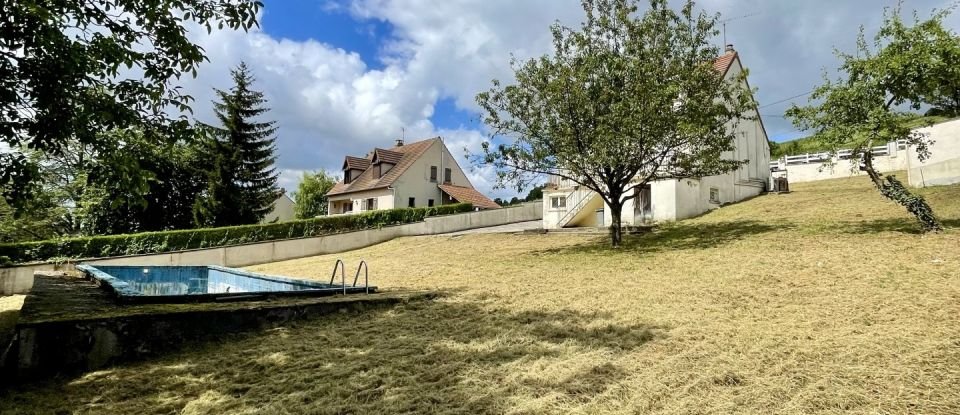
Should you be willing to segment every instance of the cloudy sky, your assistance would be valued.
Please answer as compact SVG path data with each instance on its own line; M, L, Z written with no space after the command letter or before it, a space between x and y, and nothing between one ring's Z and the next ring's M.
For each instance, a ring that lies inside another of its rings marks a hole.
M211 121L212 88L230 88L229 69L243 60L251 67L272 108L269 116L278 122L277 143L282 186L293 191L303 170L338 170L345 154L362 155L374 147L389 147L405 128L407 141L441 135L455 155L477 150L485 138L474 96L489 87L491 79L511 80L510 54L523 58L550 52L549 24L556 21L576 25L583 13L577 0L266 0L259 29L248 32L194 32L191 36L206 49L210 62L203 65L197 78L183 80L184 87L197 99L194 109L197 119ZM740 52L742 61L751 71L750 84L759 90L757 98L771 139L781 141L801 136L781 115L791 102L805 102L805 98L776 103L808 92L820 81L823 69L836 67L833 48L850 51L861 23L872 34L880 24L883 7L896 5L896 0L704 0L697 4L706 10L734 20L727 23L726 38ZM494 190L492 171L471 168L465 160L461 162L476 187L494 197L514 196L514 189ZM905 0L904 9L928 14L932 9L947 7L951 0ZM951 16L950 27L960 25L960 16Z

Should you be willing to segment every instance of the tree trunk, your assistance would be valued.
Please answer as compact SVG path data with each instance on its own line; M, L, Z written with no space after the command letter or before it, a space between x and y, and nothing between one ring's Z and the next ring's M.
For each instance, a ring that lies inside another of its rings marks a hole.
M934 214L932 209L922 197L912 193L898 180L893 176L884 176L877 172L873 166L871 149L868 147L864 156L864 165L863 169L868 175L883 196L906 208L913 215L914 215L920 224L923 232L939 232L944 229L941 224Z
M621 219L622 213L622 203L615 205L610 205L611 224L609 229L611 237L611 246L615 248L619 247L621 245L622 237Z

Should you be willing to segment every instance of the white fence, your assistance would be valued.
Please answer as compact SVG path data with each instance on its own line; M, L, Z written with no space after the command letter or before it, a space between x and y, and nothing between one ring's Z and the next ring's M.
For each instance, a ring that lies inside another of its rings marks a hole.
M826 152L785 156L770 162L770 169L776 178L786 176L791 183L804 182L856 176L860 175L860 159L852 158L852 150L845 149L833 154ZM889 172L907 169L908 164L907 145L903 142L892 142L885 145L871 148L871 153L874 157L874 166L881 172Z

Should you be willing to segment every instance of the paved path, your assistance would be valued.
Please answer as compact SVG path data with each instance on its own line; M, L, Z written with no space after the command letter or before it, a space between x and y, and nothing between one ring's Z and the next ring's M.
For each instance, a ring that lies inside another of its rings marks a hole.
M542 229L542 220L537 220L535 221L531 221L495 226L468 230L444 234L446 236L450 236L470 234L503 233L515 233L527 230Z

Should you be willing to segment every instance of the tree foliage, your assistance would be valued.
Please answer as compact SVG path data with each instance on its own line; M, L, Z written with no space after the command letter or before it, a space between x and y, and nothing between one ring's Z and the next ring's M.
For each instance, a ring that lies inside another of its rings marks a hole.
M326 215L328 211L327 198L326 194L331 190L334 185L339 179L323 171L315 172L304 172L297 191L292 194L296 203L294 207L296 218L301 219L307 219Z
M259 117L268 111L263 93L252 89L254 78L245 64L241 63L231 74L234 85L229 91L216 90L220 102L213 103L220 126L205 125L203 129L209 136L208 146L209 158L213 162L208 174L208 189L195 205L195 221L198 226L226 226L257 223L269 212L280 190L277 186L278 175L273 167L275 160L274 134L276 130L275 121L257 121Z
M148 142L160 144L189 128L186 116L191 100L174 82L184 74L193 74L205 57L203 49L188 39L186 25L197 24L209 31L217 28L248 29L257 24L256 15L262 3L252 0L102 0L80 1L25 0L0 2L0 95L0 142L14 149L24 148L54 157L60 156L71 141L88 147L113 164L114 171L136 167L131 156L118 148L118 143L100 133L120 129L137 128ZM0 151L0 185L6 200L16 206L29 200L27 193L39 186L40 167L21 151ZM135 192L146 188L146 176L138 174L118 176L125 181L112 184Z
M716 35L717 17L695 12L695 2L686 0L678 11L671 8L666 0L650 0L648 9L639 15L638 0L583 0L586 20L578 30L556 24L552 26L554 54L513 64L516 84L504 86L494 79L493 88L476 96L485 113L484 121L505 144L493 147L488 141L475 162L496 167L500 186L513 182L520 188L545 174L562 176L598 193L612 212L611 238L614 246L619 245L621 207L637 193L630 190L656 180L700 177L729 172L745 161L725 159L724 153L733 150L736 124L755 108L750 92L741 88L744 73L729 81L712 66L720 51L710 44Z
M137 164L134 169L135 174L149 173L146 189L138 197L123 188L111 185L119 180L117 176L127 172L114 170L111 163L95 161L90 170L85 199L78 216L83 220L82 235L113 234L193 228L193 204L207 185L203 169L203 154L198 144L182 141L172 144L159 144L150 142L134 131L124 132L124 150Z
M851 159L860 160L859 168L865 171L881 194L904 207L918 219L924 231L940 231L942 227L929 206L922 197L914 195L893 176L884 176L875 169L871 148L876 144L899 140L913 146L921 160L929 158L931 141L928 136L903 123L899 109L905 107L916 110L926 105L951 105L944 92L948 90L948 85L960 85L960 72L956 72L956 60L951 65L942 61L953 44L943 38L950 36L956 43L956 35L944 28L942 23L949 11L935 12L929 19L921 20L915 13L913 24L907 24L901 17L899 8L885 10L883 25L870 44L861 28L855 55L836 52L841 61L839 79L833 81L825 76L824 82L811 95L811 105L803 107L793 106L786 113L800 129L814 131L818 140L833 152L845 147L852 150Z

